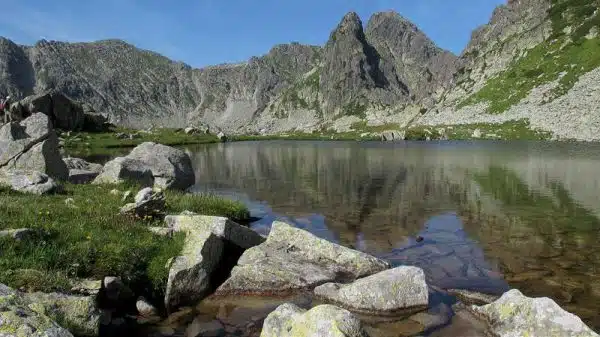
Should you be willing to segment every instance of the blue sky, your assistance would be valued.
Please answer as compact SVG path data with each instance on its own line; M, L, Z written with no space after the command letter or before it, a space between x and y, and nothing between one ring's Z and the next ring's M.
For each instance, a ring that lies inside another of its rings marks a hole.
M412 21L440 46L459 54L468 42L472 30L488 21L494 8L506 0L284 0L51 0L2 0L2 18L0 22L0 35L22 44L31 44L40 39L68 41L89 41L112 38L122 39L139 47L155 51L175 60L183 61L195 67L221 63L245 61L250 57L265 54L274 44L296 42L322 45L347 11L356 11L365 24L374 12L393 9Z

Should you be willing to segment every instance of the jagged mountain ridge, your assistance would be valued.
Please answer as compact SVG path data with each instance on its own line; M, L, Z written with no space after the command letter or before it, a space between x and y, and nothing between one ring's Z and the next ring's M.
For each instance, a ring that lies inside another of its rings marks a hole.
M354 115L364 119L367 109L385 110L388 114L410 104L416 103L447 82L456 57L450 53L440 49L411 23L397 13L388 12L372 17L364 30L362 22L356 13L349 13L331 33L330 39L323 47L302 45L295 43L275 46L266 55L255 57L242 64L228 64L196 69L179 62L174 62L158 54L137 48L120 40L108 40L86 43L70 43L41 40L31 47L19 46L6 39L0 39L0 92L20 97L54 88L75 99L85 103L88 108L108 114L115 123L136 127L144 127L151 123L164 126L179 127L202 122L233 132L244 132L260 130L288 129L300 120L309 120L307 127L317 127L325 121L346 115ZM399 35L400 39L380 27L392 28L391 32ZM412 49L415 40L415 53L406 53ZM439 69L447 70L441 77Z

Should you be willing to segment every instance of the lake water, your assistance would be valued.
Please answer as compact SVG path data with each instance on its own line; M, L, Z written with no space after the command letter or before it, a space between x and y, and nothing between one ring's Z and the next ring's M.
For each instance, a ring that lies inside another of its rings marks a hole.
M272 221L278 219L294 224L328 240L381 257L396 265L415 265L424 269L429 283L443 289L460 288L500 294L511 288L518 288L526 295L536 297L549 296L564 308L578 315L593 329L600 329L600 145L588 144L530 142L401 142L397 143L363 142L262 141L203 145L186 149L196 166L197 184L194 191L216 193L245 202L259 220L251 226L266 235ZM257 314L240 300L237 304L206 306L207 316L212 313L223 321L234 315L238 325L254 326ZM459 336L461 322L456 320L433 335Z

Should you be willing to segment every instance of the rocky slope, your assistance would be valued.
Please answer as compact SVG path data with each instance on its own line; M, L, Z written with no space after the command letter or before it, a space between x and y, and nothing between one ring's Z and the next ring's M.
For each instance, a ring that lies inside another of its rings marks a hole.
M89 43L67 43L43 40L30 47L19 46L6 39L0 40L0 92L20 97L57 88L74 99L86 103L88 109L109 114L113 122L136 127L146 126L150 123L165 126L180 127L201 122L230 131L285 130L298 126L298 120L306 121L305 129L316 128L324 121L347 115L365 118L367 109L391 112L427 97L450 78L456 56L440 49L412 24L395 12L376 14L369 22L365 33L362 22L356 13L348 13L332 32L329 40L324 47L300 45L296 43L275 46L269 53L240 64L228 64L196 69L117 40L108 40Z
M145 127L151 124L170 127L183 127L202 123L233 133L304 131L323 129L347 130L360 121L367 121L367 125L387 125L391 128L404 128L411 125L498 123L519 119L529 119L532 127L550 131L557 138L598 139L600 124L596 87L587 85L598 81L594 70L600 66L600 59L594 57L600 50L598 1L560 0L510 0L494 11L489 23L474 31L470 42L459 57L439 48L413 24L395 12L375 13L365 26L356 13L348 13L333 30L325 46L309 46L296 43L275 46L266 54L239 64L226 64L197 69L117 40L109 40L86 43L67 43L41 40L33 46L20 46L0 37L0 94L8 93L17 97L57 89L86 105L87 109L106 113L114 123L135 127ZM562 118L564 109L574 111L574 117Z

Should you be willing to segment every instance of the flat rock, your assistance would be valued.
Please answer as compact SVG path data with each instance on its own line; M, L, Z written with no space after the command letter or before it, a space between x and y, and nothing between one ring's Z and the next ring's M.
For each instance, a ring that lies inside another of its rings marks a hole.
M245 251L231 272L231 277L217 289L216 294L254 294L258 295L284 293L296 290L309 289L327 282L347 282L382 271L390 267L388 263L367 254L338 245L317 237L309 232L291 226L285 223L275 221L266 242Z
M291 303L287 303L280 306L274 311L268 315L264 322L262 331L260 337L311 337L315 336L324 337L368 337L364 329L360 320L347 310L330 305L319 305L307 311Z
M197 215L170 215L164 218L167 225L173 232L185 232L186 236L181 256L175 257L171 262L165 298L165 305L170 310L183 305L195 305L222 282L222 278L227 275L245 249L249 248L261 243L265 240L257 233L226 218Z
M0 185L5 185L16 191L41 195L44 194L49 194L57 192L61 190L61 186L53 179L46 174L38 171L12 170L4 170L0 172Z
M482 306L473 306L469 309L478 316L486 320L492 333L496 336L502 337L525 336L596 337L600 336L585 325L579 317L564 310L555 302L548 298L531 298L524 296L519 290L513 289L504 294L495 302Z
M450 289L446 291L451 295L455 296L462 302L469 305L483 305L491 303L497 300L500 296L496 295L486 294L478 292L466 290L467 289Z
M225 327L219 320L215 320L208 322L203 322L197 319L195 319L188 327L185 333L185 337L222 337L226 335Z
M77 169L70 169L69 172L68 180L70 183L77 184L83 184L88 183L94 180L99 174L99 173L100 172Z
M118 184L127 181L137 182L144 187L151 186L154 184L154 178L151 171L144 162L126 157L118 157L105 164L100 173L93 181L93 184Z
M152 172L155 186L162 188L166 188L183 190L189 187L195 183L195 175L190 157L184 151L168 146L151 142L144 142L133 149L127 157L136 160L143 162Z
M423 270L417 267L407 266L401 266L374 274L357 280L349 284L329 283L316 287L314 293L318 296L334 303L349 310L367 314L379 315L422 310L426 308L428 303L428 288Z

